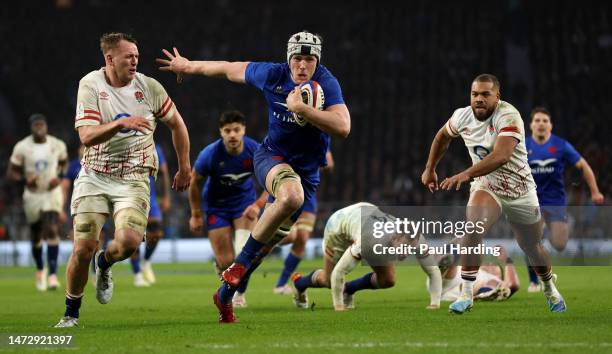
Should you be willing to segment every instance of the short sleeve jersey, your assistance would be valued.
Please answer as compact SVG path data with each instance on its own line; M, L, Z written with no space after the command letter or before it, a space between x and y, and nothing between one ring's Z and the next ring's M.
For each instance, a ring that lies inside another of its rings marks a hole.
M477 120L470 106L458 109L453 114L446 124L446 131L453 137L461 136L467 148L473 164L477 164L493 151L497 137L508 136L515 138L518 142L508 162L501 166L496 170L484 176L477 177L473 183L478 183L498 195L515 199L522 196L536 188L527 160L527 152L525 142L524 124L519 112L510 104L500 100L498 106L489 118L484 121Z
M158 166L154 151L153 133L158 121L164 122L170 120L174 116L175 110L174 104L159 82L142 74L137 73L135 78L127 86L118 88L110 86L106 81L104 68L91 72L81 79L78 91L75 127L105 124L131 116L141 116L147 119L152 126L152 130L145 133L127 129L123 129L109 140L100 144L86 148L82 162L83 167L99 173L127 180L143 180L156 174Z
M262 91L268 106L268 134L263 143L282 155L293 168L304 171L313 171L325 164L325 154L329 145L329 135L310 124L301 127L297 122L293 113L287 110L286 101L288 94L298 85L292 80L289 65L285 63L252 62L246 67L245 78L247 83ZM311 79L317 81L323 90L324 98L324 109L331 106L344 103L340 86L337 80L325 66L319 65Z
M36 143L31 135L16 143L9 161L16 166L22 167L26 178L32 176L37 176L37 187L35 192L39 193L48 191L49 182L54 178L58 178L59 168L59 162L67 160L67 148L64 142L48 134L44 143Z
M569 142L553 134L545 143L541 144L536 143L532 136L527 138L526 143L528 154L528 159L535 182L537 186L537 192L540 205L546 205L561 206L565 205L566 201L564 186L564 169L566 165L574 166L582 157Z
M208 177L205 183L203 191L203 202L210 207L221 208L231 206L246 197L255 199L256 195L252 177L253 173L253 156L259 145L254 139L244 136L244 149L239 155L235 156L228 153L222 139L219 139L213 143L205 147L199 154L194 165L194 169L199 175Z

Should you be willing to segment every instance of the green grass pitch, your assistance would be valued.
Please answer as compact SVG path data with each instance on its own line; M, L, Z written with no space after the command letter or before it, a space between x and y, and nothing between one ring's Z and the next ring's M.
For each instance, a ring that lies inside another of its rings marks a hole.
M273 295L271 291L281 265L280 260L268 260L254 275L247 293L248 308L235 310L241 323L232 325L219 325L211 297L219 282L213 274L211 263L194 264L155 265L158 283L150 288L134 288L127 264L114 266L115 292L111 303L104 305L97 304L93 288L89 283L81 310L80 329L58 330L51 328L60 318L64 309L64 291L39 293L35 290L33 269L0 267L0 335L5 343L0 343L0 352L31 350L114 353L118 352L177 353L187 352L228 353L258 352L263 353L285 352L290 353L368 352L473 353L477 352L522 353L587 353L612 352L612 267L555 267L559 278L558 285L568 304L568 313L555 315L549 312L542 294L528 294L525 290L526 275L523 266L518 266L524 287L510 301L499 303L477 303L471 312L461 316L448 314L446 302L438 311L425 310L429 297L424 287L425 276L418 267L406 266L398 267L396 287L387 290L363 291L356 294L356 310L339 313L333 312L329 289L308 290L312 309L302 310L295 308L289 296ZM62 349L11 347L6 344L6 334L42 334L69 333L74 335L75 347ZM321 260L302 262L300 271L307 272L321 265ZM369 270L359 266L348 278L353 279Z

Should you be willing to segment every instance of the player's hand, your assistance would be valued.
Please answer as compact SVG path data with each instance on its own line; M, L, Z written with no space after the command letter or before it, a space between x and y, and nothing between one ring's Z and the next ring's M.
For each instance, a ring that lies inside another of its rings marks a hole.
M130 117L123 118L116 121L119 126L123 129L135 130L145 134L152 129L150 122L145 118L140 116L128 116Z
M175 191L181 192L187 190L190 184L191 176L190 168L186 168L188 169L179 169L176 174L173 181L172 185L172 189L177 190Z
M192 215L189 221L189 227L191 232L195 234L199 234L202 232L203 226L203 219L202 215Z
M421 179L421 181L431 193L434 193L434 191L439 189L438 181L438 177L435 171L426 169L422 174Z
M160 209L161 209L163 213L167 213L170 209L171 201L170 202L170 197L169 195L162 197L160 204Z
M36 189L38 181L38 177L36 176L31 176L26 178L26 187L31 190L32 190Z
M455 190L459 192L461 185L470 181L470 176L464 172L462 172L449 178L444 179L440 185L441 189L449 191L450 190L454 187L456 186Z
M53 189L58 186L61 182L59 178L54 178L49 181L48 189L49 191Z
M303 113L305 107L307 107L302 100L301 91L299 87L295 87L289 94L286 100L287 106L287 110L291 112L295 113L299 115Z
M256 220L259 215L260 211L260 208L255 204L251 204L243 211L242 216L247 218L247 219L252 221Z
M173 47L174 55L165 49L162 49L162 52L166 55L167 59L163 59L157 58L156 62L161 65L159 70L164 71L169 71L174 72L177 76L177 83L182 83L185 73L186 75L188 70L190 61L186 58L181 56L176 47Z
M591 199L593 203L600 205L603 204L605 199L603 194L599 192L596 193L591 195Z

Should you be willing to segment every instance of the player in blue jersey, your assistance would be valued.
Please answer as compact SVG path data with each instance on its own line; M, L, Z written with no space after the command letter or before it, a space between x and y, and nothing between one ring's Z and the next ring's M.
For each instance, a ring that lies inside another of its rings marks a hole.
M220 322L235 322L231 301L233 294L243 278L264 252L260 252L268 243L276 243L287 234L292 224L301 213L304 203L314 197L319 181L319 167L324 161L328 143L327 136L347 137L350 131L350 114L344 102L338 81L321 62L322 41L320 36L305 31L294 34L288 39L286 63L210 61L191 61L181 56L175 47L173 53L163 50L168 59L157 59L162 71L176 72L179 83L185 73L225 78L233 82L250 84L262 92L268 104L269 128L268 134L254 155L254 166L257 179L271 195L270 201L248 240L233 264L222 275L224 282L214 296L214 301L220 311ZM324 91L325 101L320 111L302 101L299 85L310 80L317 81Z
M292 295L293 293L291 288L287 283L289 279L303 258L305 251L307 242L310 238L316 222L317 200L316 196L308 202L304 204L302 212L292 227L287 241L292 243L290 251L284 261L284 265L273 291L274 294ZM331 173L334 167L333 155L330 149L327 150L325 164L320 167L321 172L326 172Z
M552 134L552 124L550 111L543 107L537 107L532 110L530 127L532 134L525 140L528 151L528 159L537 188L537 193L544 219L549 232L549 242L559 252L563 251L567 244L569 236L567 218L566 197L564 187L564 170L566 165L574 166L580 170L590 190L592 203L603 204L604 196L599 190L595 176L589 164L575 149L570 143L562 138ZM530 279L530 285L527 292L540 292L540 285L539 280L532 268L528 266Z
M264 206L268 196L265 191L257 201L253 180L253 157L259 143L245 135L246 123L245 115L238 111L227 111L222 114L219 121L220 139L207 146L199 153L192 172L192 182L189 189L189 201L191 209L190 230L194 233L200 233L203 229L204 223L203 210L206 215L208 235L215 257L217 270L219 275L233 263L235 255L245 244L258 218L260 208ZM246 307L245 293L247 285L245 281L234 297L234 305L238 307Z
M156 144L155 151L157 155L159 167L158 174L158 180L161 180L163 194L158 201L156 187L156 179L152 176L149 177L150 194L150 209L147 223L145 249L142 266L140 262L140 252L139 248L130 258L134 279L134 285L138 287L148 287L156 282L155 274L152 269L151 258L156 248L159 241L164 235L162 219L164 213L168 212L170 208L170 179L168 167L164 153L160 146Z

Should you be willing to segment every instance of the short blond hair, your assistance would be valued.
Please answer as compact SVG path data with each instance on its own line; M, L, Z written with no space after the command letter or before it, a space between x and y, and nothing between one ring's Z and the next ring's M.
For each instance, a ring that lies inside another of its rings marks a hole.
M103 34L100 38L100 48L104 56L108 51L109 51L117 47L120 41L123 40L133 43L137 45L136 39L130 34L123 33L117 32L113 32L111 33L107 33Z

